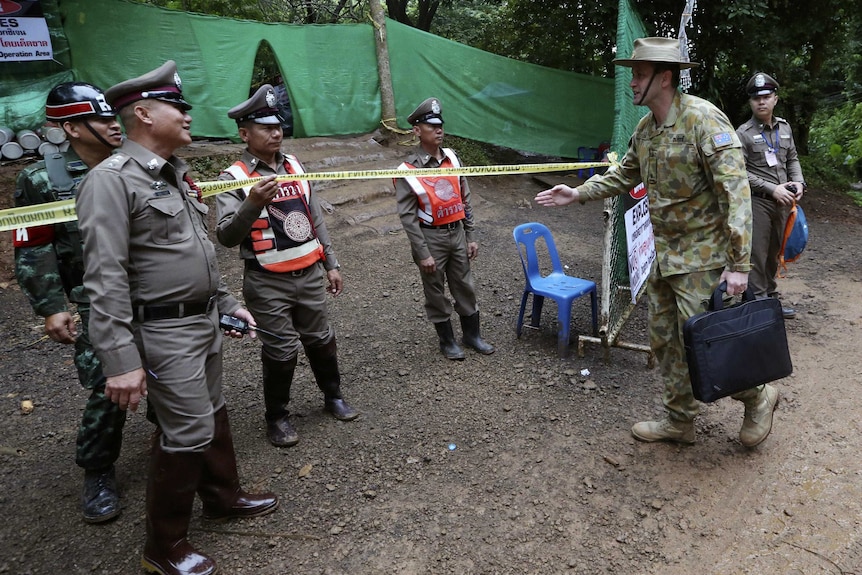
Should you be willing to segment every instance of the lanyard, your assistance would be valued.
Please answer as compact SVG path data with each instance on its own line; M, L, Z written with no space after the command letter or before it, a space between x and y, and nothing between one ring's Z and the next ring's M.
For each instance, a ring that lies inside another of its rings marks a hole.
M780 130L771 130L772 133L777 135L776 136L775 146L771 139L766 136L764 131L761 129L761 135L767 143L770 152L774 153L778 152L777 146L779 141L780 133L775 133L781 131Z

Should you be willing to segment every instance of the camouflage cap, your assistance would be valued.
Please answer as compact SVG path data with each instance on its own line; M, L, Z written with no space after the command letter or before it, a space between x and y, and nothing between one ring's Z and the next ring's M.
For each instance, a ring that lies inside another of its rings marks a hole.
M616 59L612 61L617 66L630 67L639 62L646 62L678 65L680 69L688 69L698 67L698 63L682 61L679 38L649 37L635 39L631 56L627 59Z
M408 116L407 120L412 126L420 123L425 123L435 125L443 125L442 110L438 99L434 98L429 98L424 101Z
M145 99L154 99L178 105L184 110L189 110L193 107L184 100L182 93L182 84L174 60L169 60L158 68L136 78L130 79L115 85L108 89L105 93L106 98L118 111L129 104Z
M770 94L776 92L779 87L778 82L766 73L758 72L750 78L746 86L746 91L749 97L753 97Z
M250 98L230 109L227 113L228 117L235 120L239 123L251 120L259 124L273 125L284 123L277 106L277 98L273 86L269 84L263 84Z

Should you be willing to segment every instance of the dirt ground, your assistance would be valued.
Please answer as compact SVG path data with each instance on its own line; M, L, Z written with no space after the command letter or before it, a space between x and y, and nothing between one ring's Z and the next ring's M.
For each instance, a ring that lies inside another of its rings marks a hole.
M606 365L600 348L587 345L585 358L558 359L555 347L555 304L547 303L541 328L516 339L514 328L524 278L511 236L514 225L539 220L551 228L571 274L601 281L601 205L595 204L551 210L531 206L530 200L541 187L527 176L472 179L481 251L474 268L484 336L498 347L496 354L451 363L438 354L434 331L424 318L421 285L403 233L380 235L334 224L331 230L347 291L331 302L331 318L337 332L345 397L363 413L357 421L343 424L326 415L306 361L301 360L294 385L293 420L302 440L294 449L273 449L264 437L258 342L225 341L225 384L243 485L281 495L281 508L265 518L216 525L200 520L197 506L190 539L216 559L225 574L548 574L768 574L805 575L862 573L862 417L862 366L862 272L860 210L841 194L811 189L804 201L812 235L807 250L780 283L785 300L800 311L787 325L795 374L777 383L781 396L771 437L756 449L745 449L737 439L744 408L730 398L705 406L697 422L697 443L689 447L635 442L628 431L635 421L661 416L659 375L638 352L613 349ZM152 429L141 413L129 414L118 472L124 511L116 521L99 527L83 524L78 508L82 473L74 464L75 435L86 395L77 382L70 349L41 339L42 329L14 280L8 234L3 236L0 261L0 574L137 574L144 537L144 497L148 439ZM220 263L228 285L239 293L241 274L234 251L222 250ZM645 344L645 313L641 302L625 330L625 340ZM7 207L18 165L0 167L0 207ZM575 302L575 330L588 330L588 304ZM34 412L22 414L21 401L32 400Z

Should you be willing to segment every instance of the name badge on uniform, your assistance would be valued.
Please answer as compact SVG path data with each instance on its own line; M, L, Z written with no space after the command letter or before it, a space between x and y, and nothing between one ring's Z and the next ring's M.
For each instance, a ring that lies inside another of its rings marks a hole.
M771 150L767 150L765 153L765 157L768 167L774 167L778 165L778 160L775 152Z

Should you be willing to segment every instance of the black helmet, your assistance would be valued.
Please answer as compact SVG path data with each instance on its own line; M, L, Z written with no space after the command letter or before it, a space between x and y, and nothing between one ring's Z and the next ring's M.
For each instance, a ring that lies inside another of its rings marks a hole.
M56 86L49 92L46 102L46 120L56 122L93 116L112 118L117 115L117 111L108 103L102 90L91 84L83 82L66 82Z

